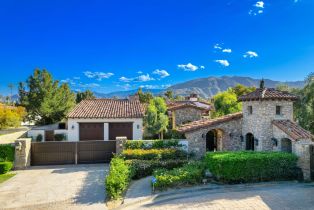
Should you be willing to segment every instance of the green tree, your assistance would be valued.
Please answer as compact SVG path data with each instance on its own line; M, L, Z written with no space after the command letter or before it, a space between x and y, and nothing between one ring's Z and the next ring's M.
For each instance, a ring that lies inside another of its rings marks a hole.
M241 84L238 84L234 87L230 89L237 95L237 97L247 94L256 90L256 88L254 87L248 87Z
M144 93L146 92L143 92L142 88L139 88L137 92L137 93L139 97L140 102L143 103L149 103L153 98L153 97L152 93L148 92Z
M299 96L299 100L294 104L294 114L296 119L301 126L306 129L314 133L314 73L312 73L306 78L305 83L305 85L303 89L293 89L291 92Z
M217 117L233 113L241 111L242 107L242 104L238 102L237 98L237 94L235 93L230 89L229 90L219 93L218 94L214 96L214 104L215 110L213 114L213 117Z
M36 123L41 125L55 123L65 118L68 112L72 109L75 104L75 94L70 90L69 85L65 83L60 85L59 81L55 81L52 76L47 70L43 70L35 69L33 75L30 76L25 83L21 82L19 85L20 104L26 108L28 115L28 119L36 121Z
M169 120L167 114L166 116L167 107L166 103L162 97L157 97L153 99L152 99L149 104L147 108L146 115L144 119L145 123L145 127L148 131L150 133L154 135L154 134L158 134L160 139L163 139L163 133L167 131L167 127L169 123Z
M77 92L76 97L76 103L78 103L82 101L82 100L89 99L95 99L95 96L93 92L89 90L87 90L83 92Z
M168 98L166 99L173 100L174 99L174 95L172 90L168 90L163 94Z

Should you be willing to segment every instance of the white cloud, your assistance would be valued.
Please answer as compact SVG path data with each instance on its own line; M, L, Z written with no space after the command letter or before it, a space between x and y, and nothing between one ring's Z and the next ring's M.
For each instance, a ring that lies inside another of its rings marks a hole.
M256 52L252 51L248 51L242 56L245 58L251 58L258 57L258 54Z
M100 87L100 85L96 83L91 83L83 84L85 83L81 83L77 85L82 88L91 88Z
M255 5L254 6L258 8L264 8L264 2L262 1L257 1Z
M181 64L177 65L179 69L183 69L185 71L195 71L199 69L200 67L197 66L190 63L186 64ZM203 69L202 67L201 69Z
M141 71L136 72L139 74L143 74L143 72Z
M137 81L141 82L145 82L150 81L155 79L149 76L151 75L147 74L145 75L141 75L136 78Z
M103 80L101 79L105 79L109 78L114 75L113 73L109 72L110 73L100 72L96 72L86 71L84 72L83 72L86 77L90 78L94 78L98 80L99 81Z
M66 79L64 79L59 82L63 83L67 83L73 86L77 85L76 84L72 79L68 78Z
M249 10L248 14L251 15L255 16L259 14L262 14L264 12L265 4L263 1L258 1L252 6L254 7L250 10Z
M205 69L205 66L201 65L200 68L201 69Z
M223 66L227 67L231 64L227 61L229 60L216 60L214 61L222 65Z
M134 80L134 78L128 78L123 76L118 79L122 82L129 82Z
M219 45L221 44L215 44L214 47L214 49L220 49L221 51L222 47Z
M165 70L161 70L157 69L153 71L153 74L159 75L162 79L163 78L170 76L170 74Z
M166 84L162 85L143 85L139 86L142 88L149 89L165 89L171 86L170 84Z
M222 52L227 53L231 53L233 51L229 48L225 48L227 49L223 49Z

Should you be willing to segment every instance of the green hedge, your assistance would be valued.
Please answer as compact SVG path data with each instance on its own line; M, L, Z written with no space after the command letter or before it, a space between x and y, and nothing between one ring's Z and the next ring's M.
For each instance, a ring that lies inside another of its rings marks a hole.
M155 184L155 188L158 189L162 189L170 187L174 187L194 184L201 183L204 176L205 167L203 163L201 162L193 162L191 163L185 164L185 165L179 168L175 168L171 170L160 169L155 171L154 174L153 174L157 181Z
M125 149L156 149L173 148L178 148L182 147L178 140L127 140L124 145Z
M4 162L0 162L0 174L4 174L10 171L13 167L13 163L8 161Z
M14 160L15 150L14 146L13 146L10 144L4 144L0 145L0 161L8 161L13 162Z
M152 175L154 170L162 168L165 169L171 169L182 166L188 162L187 160L179 160L181 159L175 160L163 160L165 161L157 160L138 160L134 159L136 160L126 160L126 163L132 167L133 174L132 178L137 179Z
M110 165L110 171L105 181L106 189L107 194L110 199L117 199L121 197L122 195L126 190L128 186L132 176L132 171L131 166L125 163L124 159L123 159L119 157L115 157L111 160Z
M181 150L175 149L151 149L147 150L141 149L125 149L127 150L123 150L122 155L123 156L127 159L131 159L150 160L163 160L176 159L180 159L187 158L187 153Z
M223 152L207 153L205 159L206 164L208 168L218 180L228 183L256 182L259 181L286 180L296 179L297 173L297 157L292 154L280 152L247 152Z

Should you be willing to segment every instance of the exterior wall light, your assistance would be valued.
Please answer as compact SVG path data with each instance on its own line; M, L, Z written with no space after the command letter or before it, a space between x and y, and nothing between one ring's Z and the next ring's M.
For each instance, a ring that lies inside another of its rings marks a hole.
M202 136L203 140L205 138L205 134L203 132Z
M255 145L258 146L259 142L260 141L256 138L254 138Z
M244 142L244 138L243 135L240 135L240 138L241 142Z
M74 130L75 128L74 124L73 126L72 124L71 129Z
M275 138L271 138L273 146L277 147L278 145L278 140Z

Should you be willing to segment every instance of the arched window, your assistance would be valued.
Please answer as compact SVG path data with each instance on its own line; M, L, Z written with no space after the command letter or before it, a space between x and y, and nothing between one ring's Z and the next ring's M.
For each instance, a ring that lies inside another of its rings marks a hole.
M217 151L217 131L215 130L210 130L206 135L206 151Z
M246 136L246 150L253 150L254 152L254 135L251 133L247 133Z

